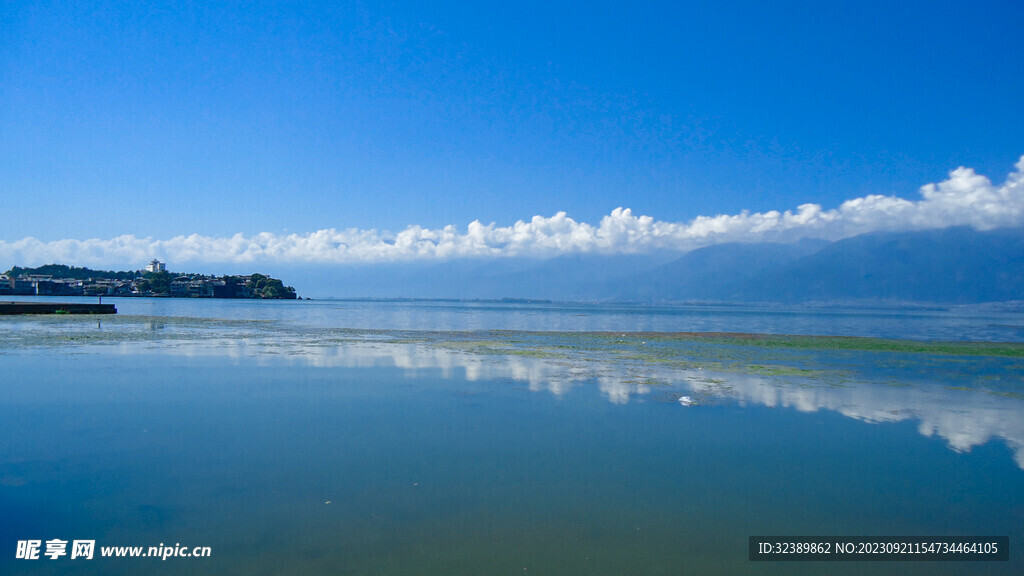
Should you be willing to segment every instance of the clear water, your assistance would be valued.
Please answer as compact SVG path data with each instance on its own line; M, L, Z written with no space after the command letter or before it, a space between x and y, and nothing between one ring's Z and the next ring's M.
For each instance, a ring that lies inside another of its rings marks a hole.
M729 346L683 351L692 362L664 365L608 347L578 346L564 355L522 354L531 342L524 336L504 354L451 343L435 332L419 339L379 332L337 333L324 328L388 318L389 328L455 329L510 328L530 313L532 330L573 322L622 330L627 320L644 329L681 322L688 314L602 311L579 317L531 306L487 311L455 305L356 303L228 303L221 311L210 301L138 301L145 316L108 318L0 318L0 574L822 574L1020 574L1024 565L1024 362L1017 358L941 356L900 353L769 350ZM1010 562L751 563L746 554L751 535L1009 535ZM210 546L211 558L15 559L17 540L95 539L98 546ZM747 310L734 325L787 325ZM806 368L807 372L744 370L742 364ZM1014 324L1013 316L995 316L963 325ZM230 322L183 320L171 316L235 319ZM568 336L551 335L544 345L555 347ZM694 407L679 404L682 394L697 400Z

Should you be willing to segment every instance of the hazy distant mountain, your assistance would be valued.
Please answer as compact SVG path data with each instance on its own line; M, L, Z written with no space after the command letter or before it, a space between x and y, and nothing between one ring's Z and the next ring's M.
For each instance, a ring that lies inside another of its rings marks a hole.
M814 253L828 245L828 241L807 239L791 244L771 243L748 244L732 243L715 245L695 250L667 264L649 271L641 277L625 279L614 284L611 291L617 299L649 301L672 300L707 300L726 301L747 299L749 282L760 274L787 266L806 256Z
M699 300L765 302L848 301L856 300L949 303L973 303L1024 299L1024 229L1007 229L981 232L965 227L937 230L866 234L831 243L805 242L794 244L733 244L714 246L692 252L652 273L649 284L635 287L632 293L642 300L663 301Z
M885 300L960 303L1000 301L1024 299L1024 229L1009 229L981 232L965 227L913 232L867 234L838 241L785 267L765 271L745 286L739 296L743 299L759 298L774 301L841 300Z
M470 259L431 264L407 263L330 267L325 269L295 268L279 272L300 285L313 287L302 292L317 296L395 298L530 298L564 300L602 300L612 297L606 285L613 279L637 276L674 258L678 254L663 253L639 255L572 255L543 260L522 258Z
M320 295L352 297L477 298L531 298L561 300L580 300L768 302L843 301L863 300L942 303L964 303L1024 300L1024 228L980 232L967 227L928 231L868 234L833 242L806 240L795 243L722 244L699 249L686 254L624 255L573 255L546 260L524 259L496 259L462 260L437 264L399 264L341 267L315 272L295 270L286 274L298 284L318 285Z
M592 255L586 254L563 256L543 261L534 261L532 265L524 269L512 272L506 272L480 280L490 298L506 296L563 300L607 300L615 297L614 286L623 283L643 282L651 270L678 256L671 253L636 255Z

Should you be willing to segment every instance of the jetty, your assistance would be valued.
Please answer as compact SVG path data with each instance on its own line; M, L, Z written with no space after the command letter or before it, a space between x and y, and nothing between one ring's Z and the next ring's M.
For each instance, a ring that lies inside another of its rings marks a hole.
M0 302L0 315L50 314L116 314L116 307L112 304L60 303L55 302Z

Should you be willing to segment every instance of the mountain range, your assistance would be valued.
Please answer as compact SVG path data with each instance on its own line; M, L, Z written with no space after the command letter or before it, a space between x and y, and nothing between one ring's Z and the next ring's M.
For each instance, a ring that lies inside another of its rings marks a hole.
M871 233L835 241L803 240L795 243L717 244L682 254L608 255L580 254L546 259L461 260L437 264L401 264L343 267L311 274L308 270L287 272L297 285L316 284L324 296L395 298L524 298L562 300L659 302L833 302L852 301L948 303L972 303L1024 300L1024 228L979 231L966 226L924 231Z

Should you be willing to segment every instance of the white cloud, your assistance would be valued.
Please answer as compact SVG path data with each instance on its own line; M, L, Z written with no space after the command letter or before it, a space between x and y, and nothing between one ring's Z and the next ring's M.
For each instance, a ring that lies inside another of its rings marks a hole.
M685 251L711 244L728 242L789 241L809 237L833 240L866 232L886 230L914 230L964 225L985 229L1024 224L1024 156L1003 184L996 187L989 179L964 166L953 171L946 181L921 187L919 200L913 201L891 196L872 195L843 202L838 208L827 210L816 204L803 204L793 210L698 217L686 223L659 221L648 215L634 215L629 208L617 208L595 225L576 221L561 211L550 217L538 216L506 226L471 222L464 231L450 225L436 230L413 225L396 234L370 229L328 229L302 234L261 233L253 236L210 237L195 234L163 240L126 235L110 239L64 240L45 242L32 238L0 243L0 260L28 266L53 262L112 266L139 265L154 257L174 263L354 263L512 256L545 257L569 253L638 253L661 249Z

